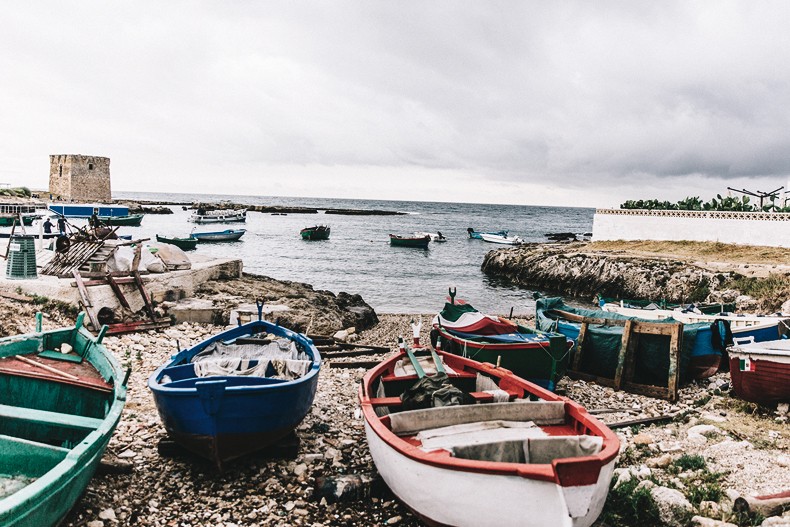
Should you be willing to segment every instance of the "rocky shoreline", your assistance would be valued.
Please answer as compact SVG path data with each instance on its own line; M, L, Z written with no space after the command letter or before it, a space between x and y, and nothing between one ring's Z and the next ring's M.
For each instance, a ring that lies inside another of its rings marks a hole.
M376 478L376 471L369 454L357 400L358 385L366 370L342 361L382 360L383 354L325 361L314 405L297 432L300 447L266 452L239 460L220 475L207 462L158 445L166 438L147 385L147 377L179 347L190 346L225 328L221 325L184 323L166 329L106 338L105 344L131 372L126 408L104 459L123 469L98 473L63 525L70 527L102 527L133 525L171 527L300 525L313 526L392 525L413 526L422 525ZM787 404L770 410L730 396L728 374L682 386L674 403L565 378L557 389L616 430L622 445L607 505L595 526L666 525L737 526L790 526L790 514L767 518L738 511L735 498L784 492L790 485L790 435ZM220 313L229 305L258 300L291 308L277 313L282 323L297 330L326 334L354 326L353 340L396 350L397 335L408 334L411 315L378 315L357 295L314 290L312 286L245 274L241 279L207 282L195 296L212 302ZM573 271L570 262L587 262L586 244L547 244L491 253L485 259L537 263L547 283ZM33 331L35 310L44 308L46 329L73 324L74 307L21 297L0 299L0 336ZM649 273L624 273L628 262L636 269L638 259L604 255L578 275L602 269L613 277L619 268L631 285L649 278ZM349 499L336 501L319 489L329 480L351 475L361 483ZM562 271L551 272L551 266L563 261L562 252L567 253ZM583 278L577 277L576 286L591 294ZM424 323L422 339L428 343L429 324ZM664 263L682 273L672 257ZM533 326L531 320L518 321Z
M597 243L542 243L494 250L486 254L481 269L488 275L510 281L526 288L588 298L598 295L617 298L663 300L682 303L701 302L723 303L737 302L739 309L768 312L780 311L790 295L790 268L784 259L779 258L765 262L760 260L761 248L754 248L755 261L738 263L711 262L689 254L674 254L670 251L660 255L629 250L629 243L609 243L603 249ZM720 249L726 253L727 245Z

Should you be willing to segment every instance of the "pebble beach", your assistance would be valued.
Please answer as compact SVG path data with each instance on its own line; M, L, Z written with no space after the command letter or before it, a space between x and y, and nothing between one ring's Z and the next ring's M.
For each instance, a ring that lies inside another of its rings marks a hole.
M66 520L65 526L107 527L117 525L138 525L162 527L300 525L317 526L352 525L422 525L381 484L361 489L362 497L331 503L315 491L318 478L333 478L345 475L375 476L375 469L367 449L357 398L358 383L366 370L333 367L343 359L334 359L323 367L313 408L296 432L301 443L296 457L272 457L266 452L237 461L220 475L208 462L184 454L160 455L157 445L166 438L146 383L149 374L175 350L176 341L187 347L225 328L207 325L183 324L161 331L106 338L106 344L124 364L132 367L127 406L104 459L129 467L130 474L101 472L92 480L85 495ZM677 416L667 424L617 429L623 447L615 478L666 479L667 483L680 488L694 477L693 473L671 473L672 462L683 455L702 455L711 472L718 474L725 495L716 506L720 512L738 495L770 494L784 490L790 478L789 435L785 417L745 408L727 394L728 375L719 373L714 378L684 386L676 403L636 395L566 378L560 387L568 397L583 404L607 424L668 414ZM395 348L398 335L407 333L412 315L383 315L378 326L358 334L358 342ZM596 526L619 525L607 519L606 509ZM423 339L427 339L427 324L423 324Z

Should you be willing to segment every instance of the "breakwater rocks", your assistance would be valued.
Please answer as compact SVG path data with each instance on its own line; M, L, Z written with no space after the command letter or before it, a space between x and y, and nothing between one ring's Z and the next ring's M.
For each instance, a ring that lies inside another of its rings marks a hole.
M617 298L639 298L677 302L737 302L740 309L777 311L788 298L790 282L785 273L771 272L776 266L762 265L770 269L762 276L747 276L749 264L706 265L691 258L674 256L670 254L660 255L637 254L622 250L595 250L595 244L571 243L567 244L529 244L514 248L499 249L489 252L484 259L481 270L489 275L506 279L527 288L583 297L591 297L597 294Z
M244 205L235 203L223 202L218 203L193 203L190 207L195 209L202 208L206 210L227 209L243 209L256 212L276 214L318 214L320 210L324 210L324 214L345 215L363 215L367 216L372 215L380 216L401 215L406 213L394 211L367 209L324 209L309 207L277 206L259 205Z
M271 320L279 319L280 323L296 331L330 335L344 328L355 327L358 331L370 328L378 323L378 318L373 308L364 301L360 295L341 292L337 294L324 290L315 290L311 285L297 282L275 280L268 277L245 273L241 279L214 281L205 284L196 292L196 297L212 300L217 305L232 305L241 302L253 302L258 298L266 304L286 306L289 310L279 311L269 317ZM227 320L217 321L226 324Z

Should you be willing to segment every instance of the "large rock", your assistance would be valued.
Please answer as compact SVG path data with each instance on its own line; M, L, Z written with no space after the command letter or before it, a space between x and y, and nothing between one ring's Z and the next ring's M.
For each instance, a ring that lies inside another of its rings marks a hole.
M651 489L651 495L657 507L660 519L664 525L683 525L688 519L688 517L694 510L692 505L684 495L679 490L659 486Z
M323 290L315 290L311 285L297 282L283 281L245 273L241 279L221 280L206 283L197 291L196 296L210 300L214 303L227 308L245 302L255 302L258 298L267 305L274 304L287 307L287 310L275 312L270 315L272 321L279 320L281 324L296 331L330 335L342 329L354 327L357 331L367 329L378 323L378 318L373 308L364 301L360 295L341 292L337 294ZM228 313L229 309L222 311ZM221 322L227 324L228 320Z

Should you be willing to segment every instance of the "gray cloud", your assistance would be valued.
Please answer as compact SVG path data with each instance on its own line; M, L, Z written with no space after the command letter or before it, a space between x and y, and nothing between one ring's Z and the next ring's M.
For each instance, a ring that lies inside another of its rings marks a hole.
M790 37L785 27L790 5L782 2L545 3L541 2L232 2L142 2L124 4L51 2L3 6L4 31L0 35L0 111L3 117L0 148L7 166L0 180L30 179L45 185L49 154L73 152L112 156L115 189L210 190L218 175L231 173L242 193L261 187L297 192L288 180L270 181L278 171L313 173L331 195L349 195L342 169L369 171L368 197L387 197L392 181L375 175L397 169L412 175L415 193L442 184L455 173L459 198L476 199L480 181L508 190L507 199L530 202L530 196L511 192L514 184L524 192L548 184L578 190L579 195L613 199L630 178L670 194L698 184L711 185L711 193L743 178L783 182L790 170L790 71Z

